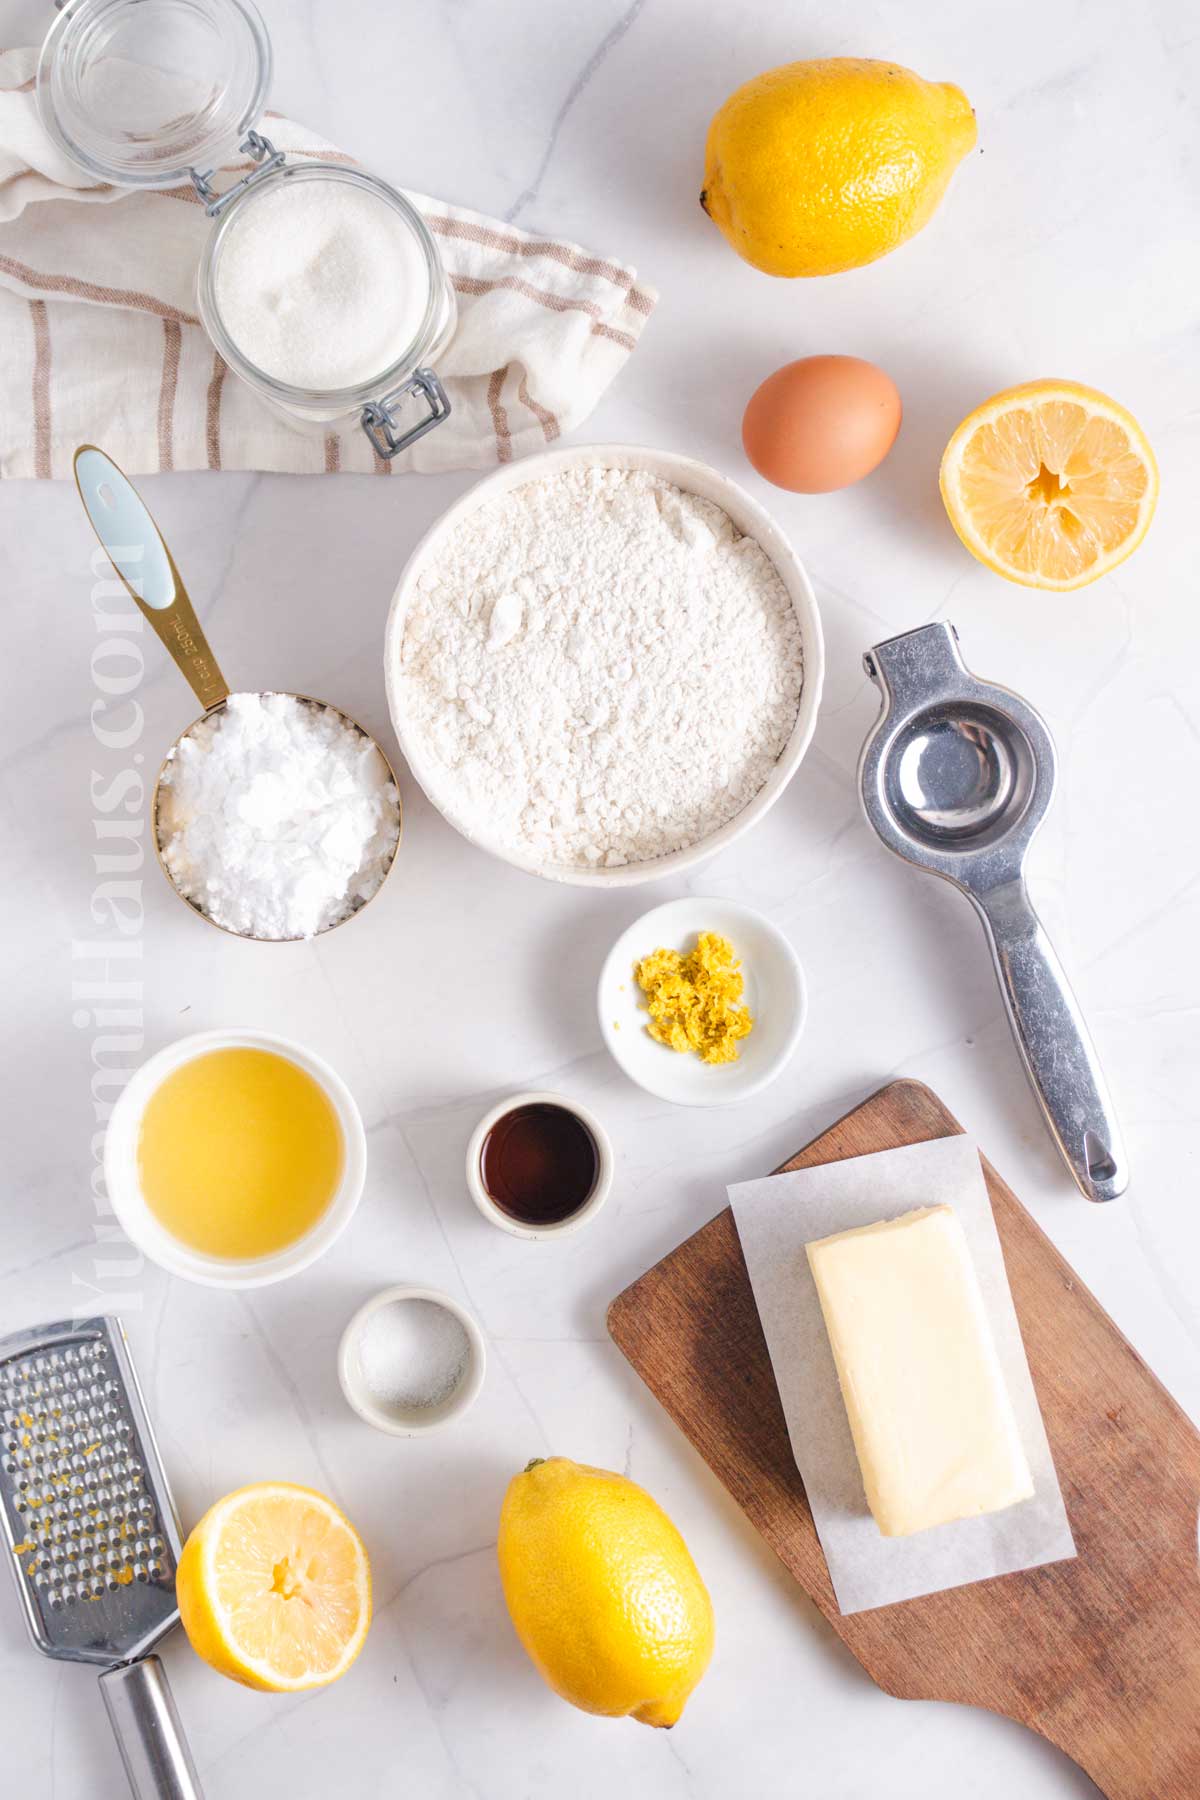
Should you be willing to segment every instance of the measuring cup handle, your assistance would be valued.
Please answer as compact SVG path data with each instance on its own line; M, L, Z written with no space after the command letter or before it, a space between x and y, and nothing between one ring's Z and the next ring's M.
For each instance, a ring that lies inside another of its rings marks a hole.
M1097 1054L1065 972L1030 901L1023 881L1015 880L973 899L985 925L1015 1038L1028 1075L1052 1133L1083 1194L1093 1202L1117 1198L1127 1187L1128 1171L1122 1137Z
M74 470L79 495L100 543L143 616L147 619L206 711L227 698L230 690L210 649L176 565L150 513L136 488L106 453L92 445L82 445L75 451Z
M99 1684L134 1800L203 1800L203 1794L161 1661L151 1654L140 1661L112 1669L99 1677Z

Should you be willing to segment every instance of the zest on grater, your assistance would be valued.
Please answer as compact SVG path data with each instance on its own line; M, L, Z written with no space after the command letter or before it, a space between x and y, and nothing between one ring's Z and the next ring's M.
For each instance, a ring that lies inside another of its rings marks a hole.
M176 1512L119 1319L99 1316L20 1330L0 1340L0 1519L27 1623L37 1649L50 1658L99 1666L99 1683L135 1800L203 1800L162 1664L149 1650L179 1620L174 1577L182 1545Z

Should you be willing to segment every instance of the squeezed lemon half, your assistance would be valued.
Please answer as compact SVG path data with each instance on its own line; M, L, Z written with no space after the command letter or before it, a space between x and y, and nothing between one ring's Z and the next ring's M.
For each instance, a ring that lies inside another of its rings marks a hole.
M1087 585L1119 564L1141 543L1153 515L1158 493L1158 473L1152 449L1141 427L1126 409L1099 391L1064 380L1043 379L1004 391L974 410L953 433L941 463L940 487L947 512L962 542L981 562L1009 580L1037 588L1067 591Z
M315 1491L288 1483L261 1483L235 1491L209 1509L189 1536L179 1563L176 1582L181 1621L194 1650L218 1672L260 1691L286 1692L326 1685L345 1673L363 1646L371 1618L370 1562L360 1537L336 1505Z

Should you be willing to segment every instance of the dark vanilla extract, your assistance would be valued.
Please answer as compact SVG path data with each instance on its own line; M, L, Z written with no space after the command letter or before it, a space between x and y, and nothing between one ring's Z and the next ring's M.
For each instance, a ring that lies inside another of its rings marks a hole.
M572 1112L550 1103L536 1103L518 1107L500 1119L487 1134L481 1154L481 1174L485 1190L499 1208L521 1223L541 1226L564 1222L583 1206L594 1190L599 1164L597 1148L588 1128Z

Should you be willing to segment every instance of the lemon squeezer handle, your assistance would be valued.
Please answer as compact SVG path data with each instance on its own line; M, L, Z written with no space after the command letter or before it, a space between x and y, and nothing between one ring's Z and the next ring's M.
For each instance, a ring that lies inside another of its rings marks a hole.
M1117 1199L1128 1186L1129 1172L1122 1136L1095 1047L1065 973L1030 900L1023 880L1017 879L971 898L984 924L1016 1044L1051 1133L1083 1195L1094 1203Z
M134 1800L205 1800L162 1664L156 1655L149 1655L140 1660L113 1669L100 1676L99 1683Z
M184 676L206 712L227 698L230 691L210 648L173 559L145 503L129 479L101 449L86 444L75 451L74 472L80 498L98 538L122 582Z

